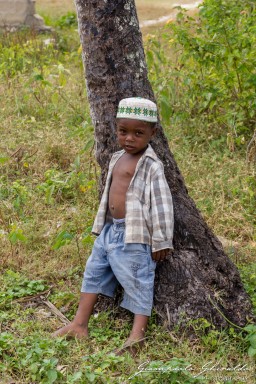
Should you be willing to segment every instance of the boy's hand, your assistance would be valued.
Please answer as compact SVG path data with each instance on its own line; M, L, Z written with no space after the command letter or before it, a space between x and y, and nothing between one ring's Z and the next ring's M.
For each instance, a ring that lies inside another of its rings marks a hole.
M153 259L154 260L158 262L159 261L163 261L170 252L170 249L163 249L152 253L152 257Z

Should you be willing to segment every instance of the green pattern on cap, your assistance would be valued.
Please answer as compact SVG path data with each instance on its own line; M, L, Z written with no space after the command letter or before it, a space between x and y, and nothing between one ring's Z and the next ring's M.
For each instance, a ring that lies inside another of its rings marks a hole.
M142 98L138 97L134 97L132 98L127 98L120 101L118 108L117 114L117 118L127 118L140 120L152 122L157 122L157 107L155 103L147 99Z

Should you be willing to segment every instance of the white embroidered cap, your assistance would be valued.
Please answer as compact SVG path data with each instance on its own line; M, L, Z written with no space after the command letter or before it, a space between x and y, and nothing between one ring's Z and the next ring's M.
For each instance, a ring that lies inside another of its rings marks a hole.
M116 118L123 118L134 119L151 122L157 122L157 107L155 103L150 100L144 98L138 97L133 97L131 98L127 98L123 99L119 102L117 114Z

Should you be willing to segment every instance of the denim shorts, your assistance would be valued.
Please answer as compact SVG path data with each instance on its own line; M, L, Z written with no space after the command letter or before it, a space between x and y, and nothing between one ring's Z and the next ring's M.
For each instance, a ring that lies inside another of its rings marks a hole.
M151 258L151 248L148 244L134 243L124 243L125 223L125 219L113 219L113 223L107 223L100 234L95 241L91 254L86 264L81 292L102 294L113 297L119 281L124 290L123 301L122 299L121 306L136 314L150 316L152 311L153 299L154 282L156 262Z

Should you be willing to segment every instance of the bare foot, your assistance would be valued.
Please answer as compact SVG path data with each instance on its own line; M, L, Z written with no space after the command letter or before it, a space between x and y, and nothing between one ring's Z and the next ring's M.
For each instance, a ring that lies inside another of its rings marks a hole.
M53 338L66 336L66 338L77 338L79 339L88 338L89 334L88 333L88 329L80 325L73 322L71 322L71 323L61 328L53 333L52 332L52 336Z
M141 338L134 338L130 336L123 345L122 347L117 349L113 351L117 356L121 356L122 355L126 352L128 352L134 357L136 357L141 350L143 348L144 344L145 337Z

